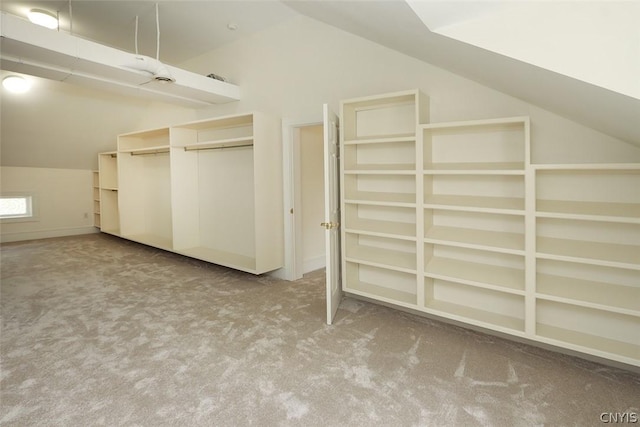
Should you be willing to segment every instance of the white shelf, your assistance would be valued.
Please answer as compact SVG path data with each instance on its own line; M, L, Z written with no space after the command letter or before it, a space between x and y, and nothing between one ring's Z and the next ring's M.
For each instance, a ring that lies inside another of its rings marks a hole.
M584 163L580 164L576 163L577 164L533 164L531 165L534 169L539 170L564 171L602 171L606 172L611 171L621 171L625 170L632 171L640 171L640 164L636 163Z
M424 198L424 207L432 209L443 209L469 211L478 212L507 214L524 215L524 199L518 198L494 197L471 196L449 195L426 195Z
M346 292L350 292L355 294L388 302L405 306L415 307L417 298L415 291L410 292L363 281L359 279L354 271L349 271L347 274L347 280L343 288Z
M370 247L359 245L348 245L346 249L345 260L370 265L376 267L387 268L412 274L416 274L416 257L415 253L409 253L379 248Z
M344 225L344 231L356 233L366 232L370 235L385 237L400 238L415 240L416 230L415 224L405 223L401 222L385 221L366 219L359 218Z
M536 324L536 333L540 340L547 343L591 354L625 363L637 365L640 355L640 345L620 341L576 331L542 323Z
M345 174L358 174L362 173L379 174L388 174L411 175L415 174L415 164L408 164L396 163L394 164L365 164L345 165L349 168L345 170Z
M524 256L524 235L516 233L512 233L453 227L434 226L426 229L424 241L427 243L440 244L474 249L478 249Z
M415 142L416 138L415 134L409 134L405 135L401 135L391 136L386 135L384 136L368 137L359 139L349 140L344 141L344 145L378 144L398 143L403 142Z
M537 237L537 255L539 258L568 261L613 267L640 270L640 250L638 246L607 243L574 240L545 237Z
M454 163L430 163L424 165L424 174L447 174L496 175L524 175L525 171L525 165L521 162L500 162Z
M443 317L476 325L490 329L510 333L516 332L520 336L524 330L524 320L515 317L498 314L489 311L477 309L460 304L456 304L444 301L432 300L425 303L426 311Z
M347 191L345 198L345 203L370 204L405 207L416 207L415 198L415 194L403 193L387 193L379 192L357 191Z
M468 285L481 287L494 290L522 295L524 294L524 270L518 269L453 259L449 258L434 257L426 261L425 276L428 277L452 281Z
M603 310L636 316L640 317L640 287L618 285L547 274L538 273L536 281L537 298L550 300Z
M537 210L536 215L540 217L573 219L640 224L640 204L632 203L585 202L575 201L549 200L536 200L536 207Z

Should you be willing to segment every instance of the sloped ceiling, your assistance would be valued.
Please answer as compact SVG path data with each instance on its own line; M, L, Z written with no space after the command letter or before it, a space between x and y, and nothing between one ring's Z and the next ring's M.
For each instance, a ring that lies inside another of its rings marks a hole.
M481 48L430 31L424 23L404 0L382 1L284 1L288 6L300 13L460 75L568 118L640 147L640 126L636 125L640 117L640 100L629 96ZM478 12L471 7L468 12ZM579 3L574 2L575 7L579 7Z
M625 141L640 146L640 100L569 76L430 31L405 0L307 0L217 1L159 1L161 36L160 59L166 63L179 66L181 62L300 14L320 21L447 70ZM120 49L133 51L135 15L139 16L140 53L155 57L156 40L154 1L113 1L1 0L0 7L3 11L24 16L25 10L34 6L59 11L62 30ZM442 15L438 19L441 27L474 17L486 10L486 1L464 2L464 15ZM232 32L226 27L230 23L237 23L238 30ZM574 7L579 7L580 2L571 2ZM550 2L531 2L542 4Z

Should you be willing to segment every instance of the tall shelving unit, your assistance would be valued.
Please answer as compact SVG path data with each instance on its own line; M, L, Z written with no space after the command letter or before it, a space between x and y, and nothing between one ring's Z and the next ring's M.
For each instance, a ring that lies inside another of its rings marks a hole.
M542 341L605 357L614 356L623 362L639 364L640 358L640 204L640 164L590 164L572 165L555 165L535 165L536 191L536 335Z
M418 270L417 256L419 243L416 234L421 228L418 218L419 202L417 194L419 166L416 161L417 138L416 125L429 119L428 99L418 91L407 91L385 95L354 99L342 102L341 154L342 184L341 188L342 210L342 255L343 287L345 291L408 307L415 307L418 300L417 290Z
M424 299L420 301L425 311L500 331L524 336L527 290L525 272L526 259L525 216L526 165L529 161L529 120L523 117L505 119L431 124L419 126L419 133L423 156L422 169L424 197Z
M100 201L100 191L99 174L99 170L94 170L92 172L92 176L93 188L92 186L93 194L93 225L99 229L100 229L101 225L100 210L101 212Z
M118 184L117 151L101 153L98 155L99 173L99 189L100 211L100 230L103 232L116 235L120 235L120 222L118 204Z
M529 117L521 117L429 124L425 96L412 91L342 101L341 137L342 281L344 292L490 330L631 365L640 365L640 164L532 164Z
M284 242L281 133L280 119L263 113L255 112L208 119L162 128L119 135L117 152L100 154L103 206L103 231L145 244L255 274L261 274L284 266Z

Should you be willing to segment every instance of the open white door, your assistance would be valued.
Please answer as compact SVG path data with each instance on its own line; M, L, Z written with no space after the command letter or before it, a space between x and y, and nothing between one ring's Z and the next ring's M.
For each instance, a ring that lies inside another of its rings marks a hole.
M331 325L342 297L341 280L341 260L340 225L339 154L338 115L329 110L328 104L324 104L323 108L324 122L324 173L325 195L325 221L320 225L325 228L326 272L326 289L327 323Z

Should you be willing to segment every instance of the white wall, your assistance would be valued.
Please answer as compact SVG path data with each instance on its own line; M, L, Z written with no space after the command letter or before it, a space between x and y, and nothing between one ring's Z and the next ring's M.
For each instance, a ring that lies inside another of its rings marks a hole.
M310 126L300 128L300 165L302 210L303 256L303 269L304 273L324 267L326 262L325 257L325 230L319 224L324 221L324 171L323 164L324 160L323 131L322 126Z
M212 70L229 77L242 87L242 101L198 112L200 116L256 109L275 113L292 122L303 122L313 116L321 120L321 104L328 103L337 111L340 99L417 88L430 96L432 122L529 115L532 121L533 161L540 163L560 163L580 161L640 161L640 149L539 108L382 46L311 19L300 16L277 26L185 62L181 66L195 72L206 73Z
M93 226L93 191L92 187L93 179L91 170L15 167L0 167L0 187L2 193L11 192L28 192L34 195L38 217L34 221L20 222L1 222L0 227L0 241L5 242L91 233L98 231Z
M133 97L125 97L108 92L30 76L25 76L32 84L31 90L23 94L12 94L2 89L0 100L0 120L2 124L0 134L1 166L44 167L66 169L97 169L97 153L115 150L118 134L190 121L196 117L192 109L160 103L155 103ZM0 77L9 73L2 71Z

